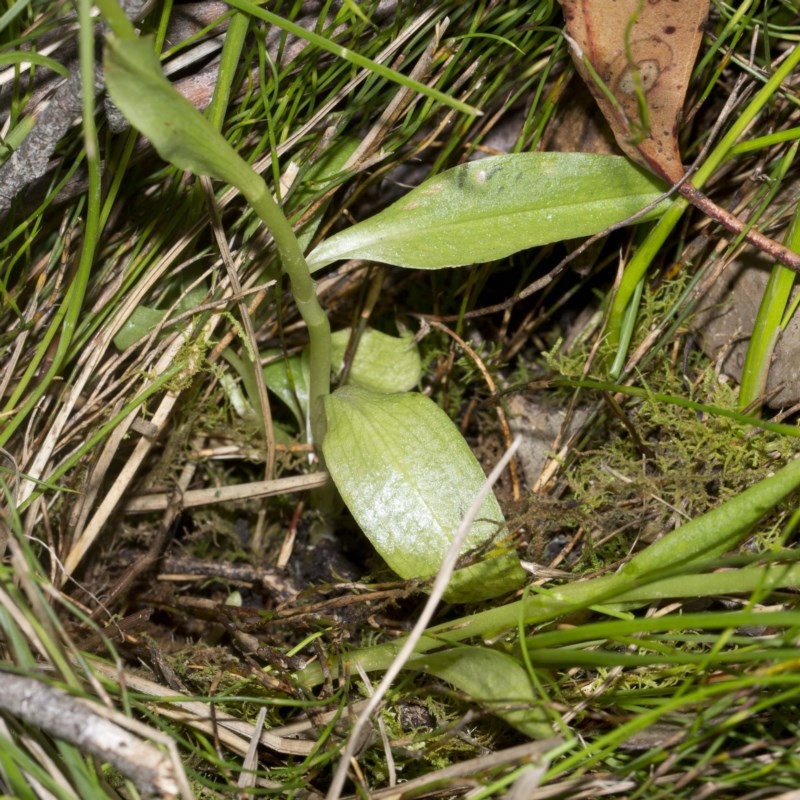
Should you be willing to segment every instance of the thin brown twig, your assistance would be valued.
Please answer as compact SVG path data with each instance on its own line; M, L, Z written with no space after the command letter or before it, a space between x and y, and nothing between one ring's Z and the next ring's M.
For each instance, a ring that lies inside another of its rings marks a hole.
M766 236L715 203L690 183L685 181L679 188L680 194L699 210L732 233L742 237L749 243L768 255L775 261L780 263L796 272L800 273L800 255L789 248Z

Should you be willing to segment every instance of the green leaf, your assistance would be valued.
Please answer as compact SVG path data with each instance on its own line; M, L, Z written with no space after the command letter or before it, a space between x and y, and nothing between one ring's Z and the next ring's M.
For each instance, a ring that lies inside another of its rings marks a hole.
M328 470L348 509L387 564L402 578L427 578L436 574L462 520L485 480L483 471L453 422L431 399L417 393L381 394L354 386L344 386L325 399L328 429L322 448ZM486 587L492 587L491 597L519 588L525 575L514 554L493 552L491 558L472 567L471 579L459 582L457 595L447 593L446 598L456 603L487 599ZM471 528L462 553L493 543L504 531L504 518L495 497L490 494ZM506 582L497 581L499 558L512 559L512 569L505 568Z
M307 360L297 356L285 360L281 358L266 365L263 369L263 373L265 385L281 400L286 404L293 413L301 430L304 423L304 411L308 406L308 367ZM271 355L282 355L281 351L273 351Z
M420 380L422 370L419 350L410 333L397 337L390 336L374 329L367 329L360 336L355 354L349 372L349 383L370 390L384 393L403 392L414 388ZM341 369L351 333L349 328L332 333L332 362L334 374Z
M192 104L175 90L163 74L159 60L155 53L151 36L121 39L109 34L106 39L104 66L106 85L111 98L130 123L147 137L161 157L181 169L218 179L236 186L247 198L261 191L261 180L233 149L224 138Z
M408 667L436 675L470 696L473 700L499 716L522 733L534 739L548 738L553 735L552 723L535 693L530 678L522 665L509 655L484 647L467 646L416 657L409 660Z
M411 334L399 337L393 337L368 328L361 336L349 373L349 384L384 393L405 391L417 385L421 375L421 361L418 349ZM303 427L304 411L308 405L309 352L307 347L301 357L275 360L263 368L265 385L292 410L301 428ZM340 372L350 335L350 328L332 333L332 369L335 373ZM279 350L261 355L280 355Z
M620 156L573 153L529 153L497 156L463 164L427 180L384 211L323 241L307 258L312 271L341 259L368 259L404 267L433 269L492 261L530 247L599 232L641 210L664 192L664 184ZM666 207L664 203L646 217L652 219Z
M151 332L154 328L158 326L168 311L144 306L137 306L114 337L113 341L118 350L123 351L132 346Z
M149 334L162 323L169 309L158 309L147 306L141 305L134 308L131 314L114 337L113 341L118 350L123 351L132 346ZM202 304L207 295L207 289L202 285L184 292L181 283L181 294L174 306L173 314L180 315L190 311Z

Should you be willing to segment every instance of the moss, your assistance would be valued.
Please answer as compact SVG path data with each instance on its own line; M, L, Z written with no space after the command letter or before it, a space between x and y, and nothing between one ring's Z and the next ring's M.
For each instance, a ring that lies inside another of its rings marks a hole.
M713 411L737 412L737 388L717 375L712 364L700 354L694 354L684 375L667 348L654 349L635 381L645 389L645 397L616 396L592 428L580 450L575 450L564 476L573 500L577 502L583 536L583 560L576 568L596 570L619 561L630 551L716 506L760 480L793 455L794 441L789 437L755 428L740 416L721 416ZM645 296L638 336L641 340L660 315L669 312L682 289L681 281ZM557 354L552 351L544 355L547 364L566 377L574 378L584 374L588 352ZM758 547L776 546L781 518L776 518L769 531L758 536ZM680 397L709 406L710 410L701 412L680 405Z

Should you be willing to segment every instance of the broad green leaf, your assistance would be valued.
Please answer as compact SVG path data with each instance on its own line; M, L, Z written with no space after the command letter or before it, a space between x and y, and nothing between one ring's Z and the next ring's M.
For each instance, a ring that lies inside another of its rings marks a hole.
M367 329L360 336L350 369L348 383L378 392L387 393L408 391L416 386L421 376L421 359L418 348L410 333L397 337L390 336L374 329ZM340 371L351 334L350 328L332 333L332 365L335 373Z
M502 258L523 249L575 237L593 235L641 210L665 192L665 185L624 158L608 155L573 153L529 153L497 156L463 164L427 180L384 211L323 241L307 258L312 271L341 259L368 259L404 267L433 269L473 264ZM646 218L652 219L667 206L663 204Z
M521 664L509 655L484 647L467 646L412 658L408 663L408 667L435 675L469 695L473 700L499 716L522 733L534 739L548 738L553 735L552 722L542 707L540 698L536 696L529 676Z
M327 468L348 509L387 564L402 578L426 578L435 575L462 520L485 480L483 471L453 422L432 400L418 393L382 394L354 386L344 386L325 399L328 429L322 448ZM524 573L514 554L493 552L490 559L472 568L471 580L457 583L458 595L446 594L448 601L465 602L487 599L486 588L491 587L493 596L515 590L524 582ZM488 545L504 534L504 518L494 495L489 495L467 537L463 553ZM497 581L496 561L513 558L505 583Z
M160 156L181 169L222 180L235 186L247 197L261 192L262 181L210 123L191 103L176 91L163 74L159 60L155 53L151 36L120 39L110 33L106 39L104 67L106 85L111 98L130 123L149 139Z
M393 337L368 328L361 336L349 373L349 384L384 393L405 391L417 385L421 375L421 357L411 334L398 337ZM265 385L291 409L301 426L308 403L308 349L299 357L275 360L263 368ZM335 374L341 370L345 353L350 336L350 328L332 333L332 369ZM281 355L277 350L271 355Z
M373 391L387 393L408 390L417 384L421 375L421 360L412 336L393 337L368 328L361 336L349 373L349 383ZM301 427L308 404L308 387L309 355L307 347L301 357L275 360L263 368L265 385L291 409ZM335 374L341 370L345 353L350 336L350 328L332 333L332 369ZM277 350L271 355L281 355Z

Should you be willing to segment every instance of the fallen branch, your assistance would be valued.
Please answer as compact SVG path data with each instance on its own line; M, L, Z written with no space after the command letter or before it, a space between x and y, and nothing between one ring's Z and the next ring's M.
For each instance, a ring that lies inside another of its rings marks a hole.
M36 679L3 672L0 682L0 709L53 736L76 746L82 751L110 764L135 784L144 797L160 798L191 797L191 792L179 762L157 748L131 733L109 717L121 715L95 703L76 697ZM123 717L124 724L132 722Z

